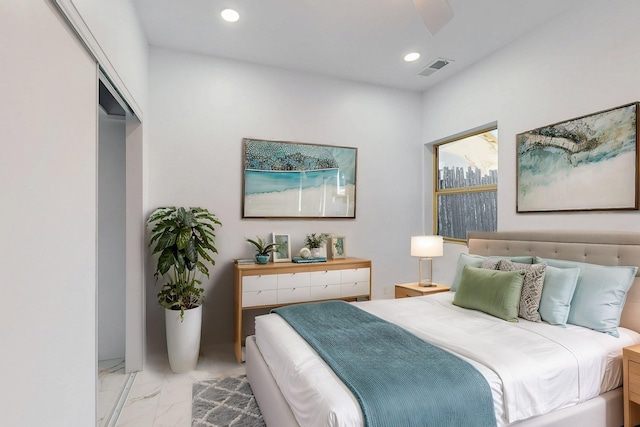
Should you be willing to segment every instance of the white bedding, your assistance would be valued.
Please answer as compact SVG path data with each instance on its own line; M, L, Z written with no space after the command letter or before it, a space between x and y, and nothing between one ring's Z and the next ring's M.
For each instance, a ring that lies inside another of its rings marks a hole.
M497 419L500 426L582 402L621 385L621 347L640 343L640 334L620 327L620 338L570 325L566 328L525 321L510 323L477 311L463 309L451 304L453 293L442 293L426 297L371 301L353 304L371 313L402 326L418 336L464 357L484 375L491 387ZM271 314L256 317L256 342L277 383L301 426L363 426L363 420L359 405L351 393L307 344L279 315Z

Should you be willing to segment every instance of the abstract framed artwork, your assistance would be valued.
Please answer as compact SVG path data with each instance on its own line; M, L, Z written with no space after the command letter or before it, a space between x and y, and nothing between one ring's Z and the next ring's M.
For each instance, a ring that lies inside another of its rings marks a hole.
M282 262L291 262L291 257L290 236L287 234L272 233L272 243L277 244L277 248L273 252L273 263Z
M242 218L355 218L356 206L356 188L357 148L314 144L254 139L244 138L243 143L243 185Z
M329 246L331 259L341 259L346 257L346 240L345 236L332 235L329 240Z
M638 102L524 132L516 135L517 153L517 198L516 209L518 213L533 212L630 210L638 210Z

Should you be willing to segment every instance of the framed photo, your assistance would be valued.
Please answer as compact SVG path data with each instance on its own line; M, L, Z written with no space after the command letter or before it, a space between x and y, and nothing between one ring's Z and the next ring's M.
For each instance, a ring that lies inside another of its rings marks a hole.
M243 183L242 218L355 218L357 149L348 147L252 139L244 138L243 143Z
M562 122L518 134L516 138L517 148L517 212L595 211L610 210L638 210L638 102Z
M290 236L287 234L281 234L273 233L272 236L273 243L280 245L273 252L273 262L291 262L291 257Z
M346 240L345 236L331 236L329 240L329 247L331 259L338 259L346 257Z

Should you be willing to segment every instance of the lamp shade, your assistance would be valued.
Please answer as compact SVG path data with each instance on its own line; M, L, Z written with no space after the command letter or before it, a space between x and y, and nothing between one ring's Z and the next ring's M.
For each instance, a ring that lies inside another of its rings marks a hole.
M411 236L411 256L422 257L434 257L443 255L443 237L435 235L424 235L420 236Z

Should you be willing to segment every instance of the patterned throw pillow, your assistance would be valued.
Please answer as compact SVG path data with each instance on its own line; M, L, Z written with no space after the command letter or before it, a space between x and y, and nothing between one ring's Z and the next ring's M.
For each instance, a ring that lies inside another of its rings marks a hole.
M513 262L509 260L501 259L498 265L498 270L506 271L525 270L525 275L521 293L519 308L519 317L535 322L540 322L541 318L538 311L542 294L546 264L525 264Z
M481 265L481 268L486 269L494 270L498 270L501 259L499 258L487 258L485 259L484 259Z

